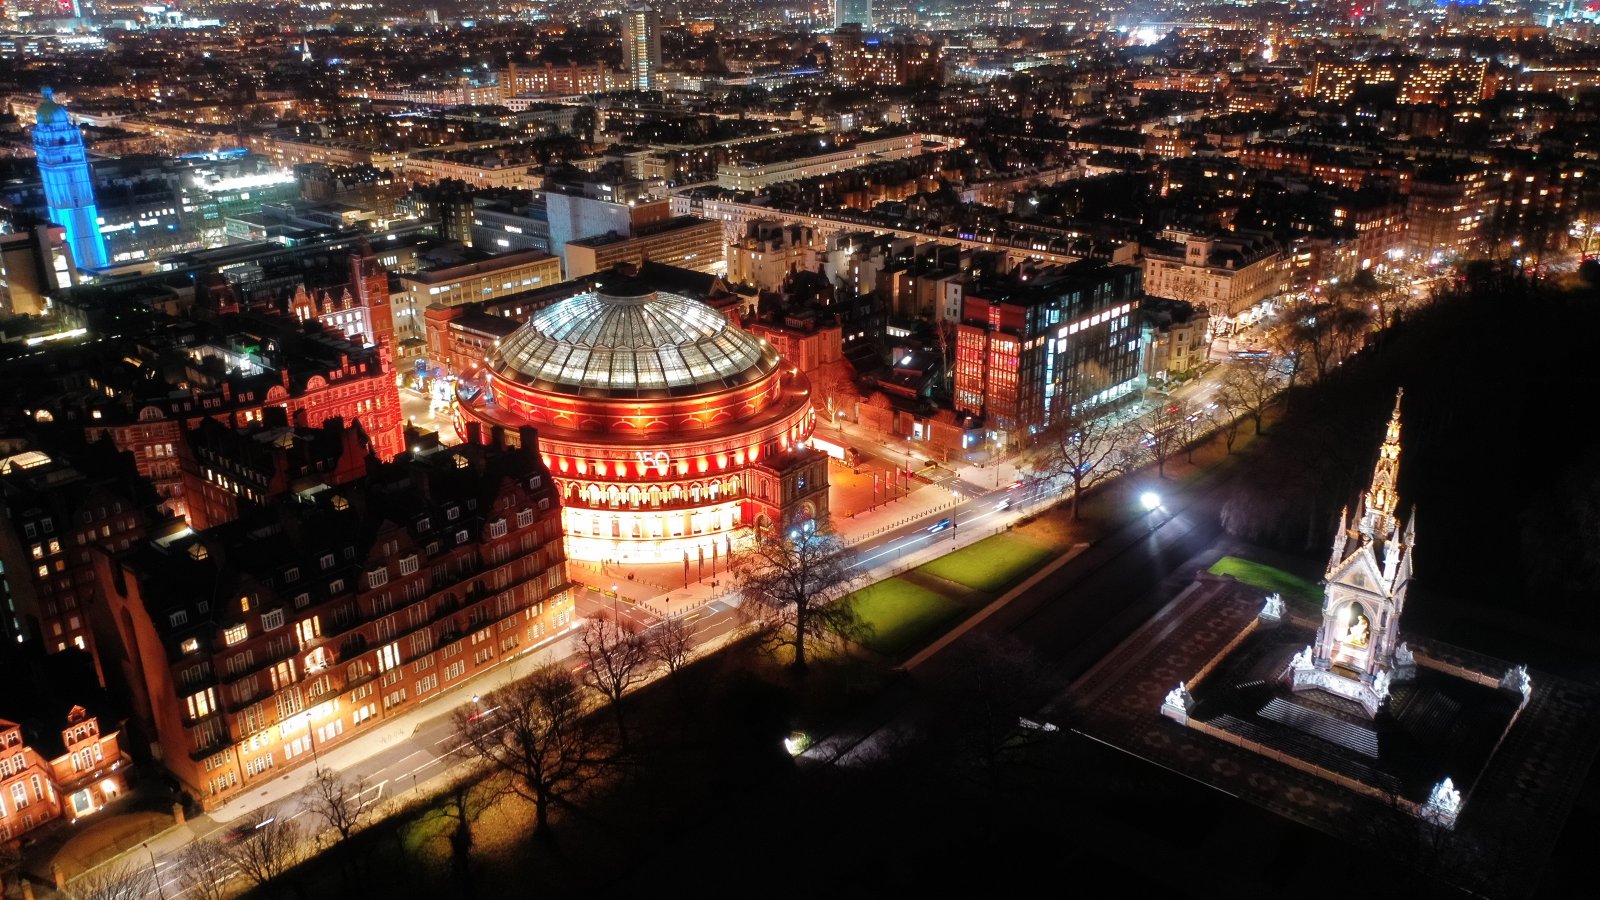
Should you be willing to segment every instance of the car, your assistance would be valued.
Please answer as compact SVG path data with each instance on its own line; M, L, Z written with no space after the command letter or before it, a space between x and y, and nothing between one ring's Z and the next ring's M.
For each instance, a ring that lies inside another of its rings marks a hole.
M1012 503L1011 498L1005 498L994 508L998 511L1003 511L1009 509Z
M954 522L952 518L947 517L934 524L927 529L929 533L937 533L954 526Z
M259 820L248 820L241 823L228 830L223 836L221 840L223 844L231 844L250 839L259 834L260 830L276 820L272 817Z
M1007 486L1006 490L1014 490L1024 486L1025 480L1019 479L1012 482Z

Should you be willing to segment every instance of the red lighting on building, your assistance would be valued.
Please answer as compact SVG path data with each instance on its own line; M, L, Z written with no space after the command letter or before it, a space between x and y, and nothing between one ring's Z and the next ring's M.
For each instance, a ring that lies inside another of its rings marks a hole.
M580 294L538 312L487 358L485 390L459 405L463 418L512 433L525 424L538 428L540 444L556 459L554 478L561 494L569 555L575 558L675 562L718 547L725 551L749 528L771 528L825 515L827 504L827 458L803 446L815 423L806 378L782 362L774 348L735 327L707 305L630 280L613 279L594 292Z

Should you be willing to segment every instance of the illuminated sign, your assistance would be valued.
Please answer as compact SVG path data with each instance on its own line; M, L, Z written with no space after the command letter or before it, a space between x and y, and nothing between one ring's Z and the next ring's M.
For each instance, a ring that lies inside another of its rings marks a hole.
M638 463L641 467L654 467L660 470L664 471L670 466L671 458L665 451L636 451L636 456Z

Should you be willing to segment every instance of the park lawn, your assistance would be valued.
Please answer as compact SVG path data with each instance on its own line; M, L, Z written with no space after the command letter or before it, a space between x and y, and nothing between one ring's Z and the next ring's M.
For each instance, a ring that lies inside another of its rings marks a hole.
M998 594L1058 554L1058 549L1013 533L1007 533L993 536L920 566L919 571L989 594Z
M1231 576L1240 582L1266 591L1280 593L1284 598L1304 607L1320 610L1323 594L1322 588L1317 584L1279 569L1238 557L1224 556L1208 570L1211 574Z
M934 591L927 589L895 576L854 592L847 601L853 603L860 619L871 628L871 634L863 641L868 648L887 657L898 659L908 651L919 647L947 627L965 611L963 605Z

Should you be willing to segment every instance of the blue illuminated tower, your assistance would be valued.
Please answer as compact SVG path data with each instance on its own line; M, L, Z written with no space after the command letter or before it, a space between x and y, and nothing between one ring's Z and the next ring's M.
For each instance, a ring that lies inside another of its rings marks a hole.
M107 266L108 256L104 239L99 229L98 214L90 171L81 131L70 120L66 110L54 101L52 88L42 90L43 99L38 106L33 141L51 220L62 227L78 268L92 270Z

